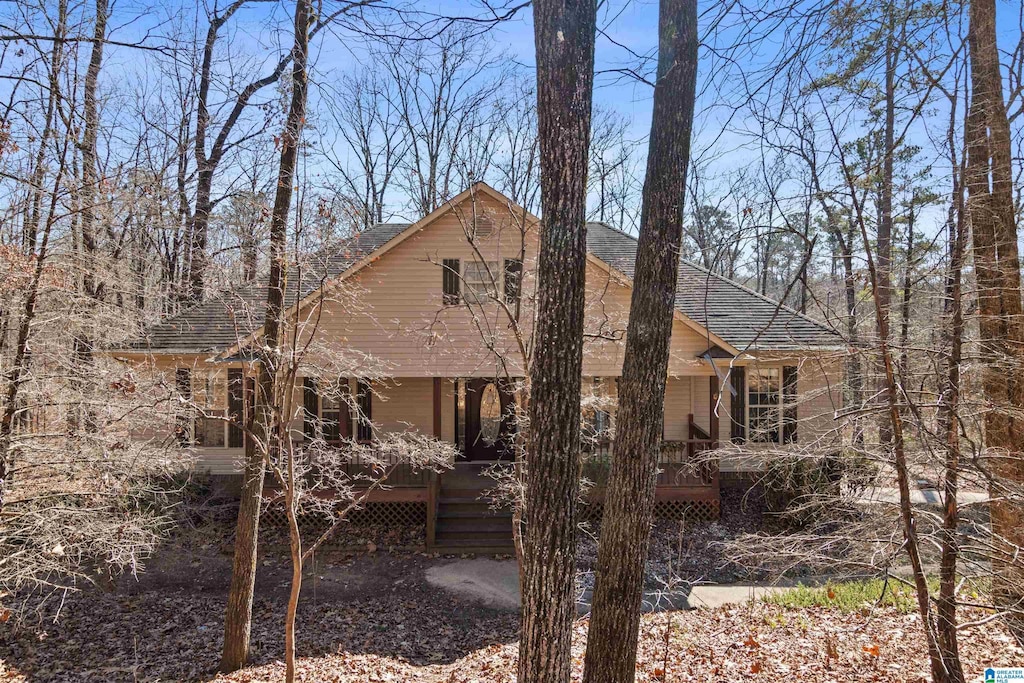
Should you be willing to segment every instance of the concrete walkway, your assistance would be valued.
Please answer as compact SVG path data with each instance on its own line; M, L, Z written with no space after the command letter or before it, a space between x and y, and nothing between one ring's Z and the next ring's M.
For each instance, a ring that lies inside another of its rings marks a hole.
M898 488L886 488L876 487L869 490L857 500L862 503L871 504L889 504L898 505L901 499ZM922 489L912 488L910 492L912 505L942 505L942 492L935 489ZM959 505L976 504L982 504L989 500L988 492L966 491L958 491L957 500Z
M519 579L518 566L515 560L497 560L486 558L467 558L443 561L428 568L424 577L429 584L450 592L463 599L497 609L514 610L519 609ZM642 608L645 612L718 607L723 605L744 603L770 594L790 590L790 586L748 584L700 585L680 591L645 591ZM577 604L577 612L582 616L590 611L591 592L586 590Z

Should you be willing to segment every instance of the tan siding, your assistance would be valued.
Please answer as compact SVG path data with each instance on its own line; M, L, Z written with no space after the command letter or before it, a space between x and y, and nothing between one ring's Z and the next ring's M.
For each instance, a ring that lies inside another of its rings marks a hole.
M688 438L688 415L692 412L691 395L691 383L694 378L682 377L684 378L669 378L666 385L665 404L664 436L665 440L684 440Z
M374 384L374 392L372 408L372 417L378 431L384 433L399 433L409 431L414 431L429 435L433 435L433 380L429 378L403 378Z
M838 444L840 422L836 420L835 415L842 406L842 389L841 385L842 369L841 361L834 359L807 359L799 365L798 376L798 393L800 400L798 407L798 440L803 445L813 444L822 448L833 448Z
M383 361L390 375L404 377L448 377L493 376L497 374L496 352L511 364L510 373L521 374L521 357L506 314L492 303L484 307L442 306L442 259L459 258L463 264L480 261L465 235L461 213L454 210L405 240L351 278L347 286L334 290L323 306L315 345L326 356L341 354L343 346ZM630 300L630 288L593 263L588 263L584 375L619 376ZM537 239L535 226L523 232L506 210L487 199L485 210L491 213L496 232L479 243L481 255L501 272L505 258L517 258L525 248L522 325L529 339ZM679 320L674 324L670 370L677 375L705 372L695 357L709 345L705 339Z

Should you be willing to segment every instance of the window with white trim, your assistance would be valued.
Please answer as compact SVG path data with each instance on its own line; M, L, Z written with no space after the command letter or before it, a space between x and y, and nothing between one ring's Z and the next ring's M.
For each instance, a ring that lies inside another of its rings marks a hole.
M194 426L194 445L205 447L225 447L227 443L228 422L226 421L228 397L226 376L217 370L207 373L196 373L193 377L193 400L201 412L197 415Z
M779 443L782 430L782 413L781 368L760 368L750 367L747 375L748 397L748 438L749 442L770 443Z
M497 262L490 261L486 262L470 261L465 264L463 276L464 290L463 296L466 302L472 304L482 304L497 297L497 280L500 276Z

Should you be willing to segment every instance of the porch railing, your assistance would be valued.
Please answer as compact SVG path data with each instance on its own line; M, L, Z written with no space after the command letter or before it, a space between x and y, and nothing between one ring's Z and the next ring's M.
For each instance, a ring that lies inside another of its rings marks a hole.
M684 441L662 441L658 463L657 487L699 487L703 488L715 486L718 476L718 460L708 453L717 446L713 439L691 439ZM607 483L614 446L614 442L606 441L594 445L589 452L584 453L584 476L599 487L605 487Z
M367 486L373 481L379 479L381 475L387 473L385 484L390 487L401 487L428 488L432 483L431 470L415 467L407 463L397 461L397 455L383 457L378 453L374 458L367 458L358 452L347 454L347 460L340 468L353 480L356 487ZM333 448L345 448L345 445L334 445Z

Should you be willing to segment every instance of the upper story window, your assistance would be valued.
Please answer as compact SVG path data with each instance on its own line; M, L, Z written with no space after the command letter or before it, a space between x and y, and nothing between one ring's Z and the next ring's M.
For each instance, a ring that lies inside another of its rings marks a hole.
M521 295L523 264L521 259L505 259L504 264L504 296L507 304L514 305L519 299Z
M521 296L523 270L522 259L505 259L499 268L499 261L487 261L471 260L464 264L458 259L444 259L442 263L442 301L445 306L453 306L461 303L480 304L496 300L500 292L507 304L516 304Z
M444 305L449 306L458 305L460 301L461 277L461 268L459 259L444 259L442 265L442 290L443 294L442 299Z
M497 297L497 284L496 280L499 276L496 262L471 261L466 263L463 276L465 289L464 296L466 303L475 304L482 304Z

